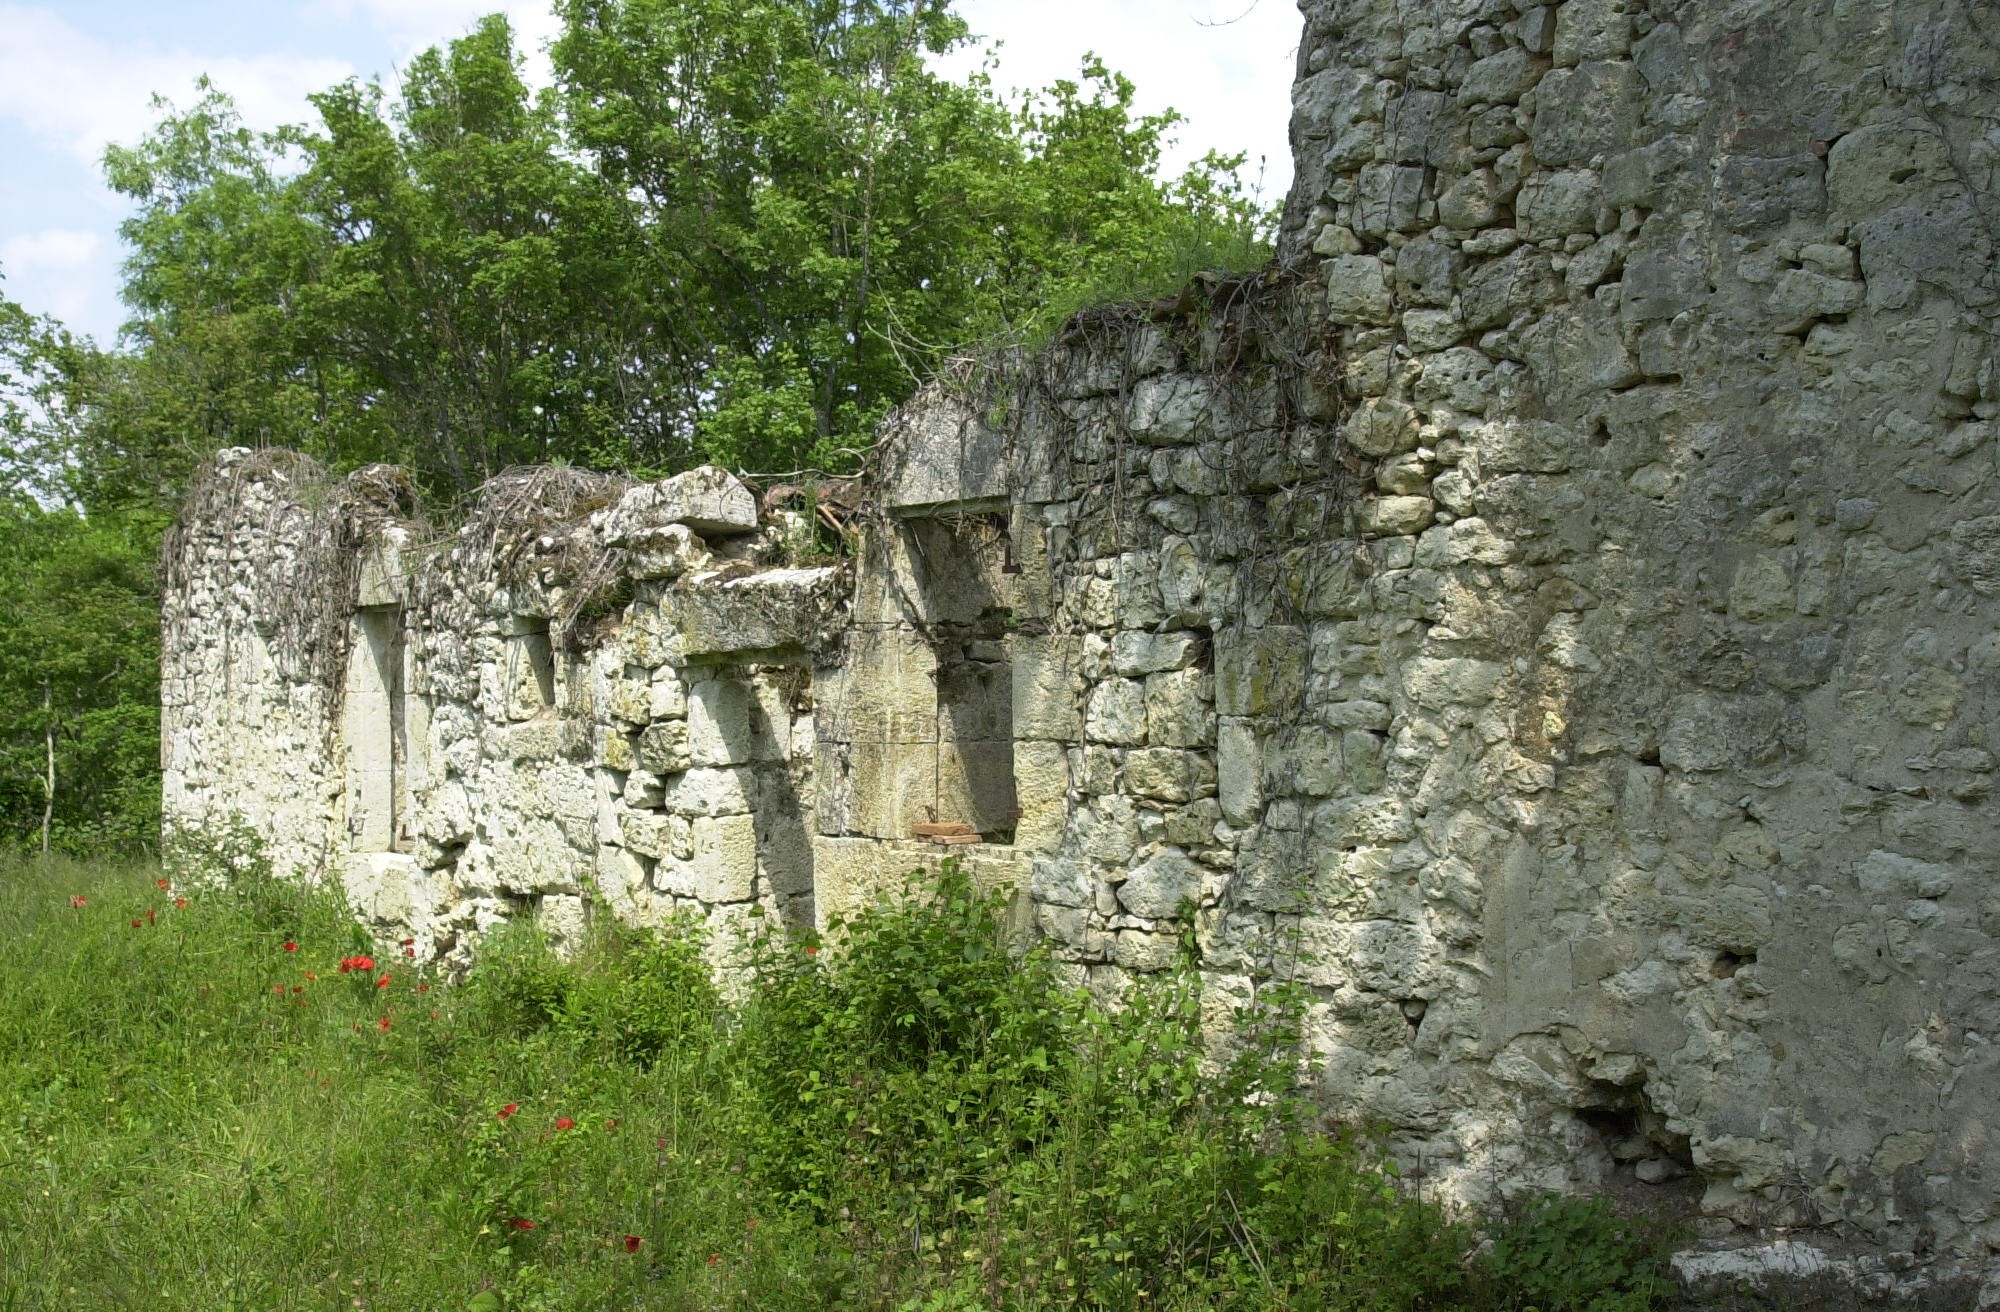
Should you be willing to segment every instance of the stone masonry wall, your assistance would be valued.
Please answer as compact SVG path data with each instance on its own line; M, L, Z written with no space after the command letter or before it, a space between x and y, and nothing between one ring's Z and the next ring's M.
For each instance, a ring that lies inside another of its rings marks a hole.
M949 850L1016 903L1080 983L1107 997L1195 934L1216 1022L1272 979L1311 991L1310 1073L1329 1119L1377 1121L1428 1187L1470 1200L1553 1186L1685 1199L1718 1245L1781 1232L1978 1271L1999 1251L2000 821L1991 804L2000 734L2000 377L1993 350L1998 17L1971 3L1864 5L1582 0L1307 0L1292 132L1299 170L1274 269L1201 279L1179 300L1084 313L1040 356L940 380L887 425L845 564L787 568L788 519L715 470L647 486L565 471L509 476L454 535L393 516L370 521L341 613L350 653L335 680L271 614L271 584L313 520L303 464L226 455L181 534L167 650L168 811L185 828L240 814L296 870L338 872L363 916L454 960L497 918L531 911L564 938L600 909L649 924L683 910L713 923L719 964L753 907L785 924L823 924Z

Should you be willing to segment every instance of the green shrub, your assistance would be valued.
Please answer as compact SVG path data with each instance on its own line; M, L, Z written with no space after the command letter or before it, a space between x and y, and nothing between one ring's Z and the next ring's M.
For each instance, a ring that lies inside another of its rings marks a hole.
M668 1309L1094 1309L1105 1310L1623 1312L1655 1305L1663 1288L1653 1254L1596 1204L1537 1202L1497 1225L1485 1256L1470 1258L1475 1230L1408 1190L1368 1135L1313 1133L1310 1108L1293 1095L1301 999L1276 989L1252 1001L1233 1049L1217 1052L1202 1032L1203 978L1193 958L1130 991L1115 1014L1089 1005L1041 952L1009 953L1003 904L950 867L817 939L770 928L746 949L755 977L736 1003L718 999L690 925L654 933L603 925L570 961L557 958L530 924L497 931L458 987L359 947L339 896L274 880L238 853L221 859L242 880L225 889L188 864L162 889L158 871L32 862L0 869L0 929L14 949L0 969L0 1307ZM342 974L340 960L372 953L384 962Z
M1610 1211L1602 1199L1536 1196L1518 1207L1494 1236L1483 1265L1484 1275L1496 1290L1495 1305L1516 1312L1641 1312L1654 1306L1670 1290L1663 1253Z

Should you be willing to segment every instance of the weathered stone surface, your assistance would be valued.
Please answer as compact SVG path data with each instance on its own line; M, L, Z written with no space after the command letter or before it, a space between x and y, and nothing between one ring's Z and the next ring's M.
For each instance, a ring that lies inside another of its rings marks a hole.
M1546 1188L1688 1188L1705 1235L1736 1244L1819 1227L1843 1240L1820 1274L1865 1277L1879 1301L1992 1264L1994 963L2000 690L2000 286L1979 188L2000 57L1951 5L1901 22L1852 3L1795 22L1741 5L1307 0L1293 132L1300 149L1273 270L1116 315L1089 316L985 395L976 369L926 392L890 422L857 497L866 529L851 559L824 573L763 568L777 535L707 547L683 522L631 529L608 557L591 522L500 524L505 572L469 537L389 565L385 530L332 664L290 645L290 593L343 495L296 457L226 452L213 472L219 518L176 530L162 674L164 796L172 827L243 817L283 869L348 877L378 933L398 918L457 964L498 916L532 913L568 936L588 897L639 924L698 909L724 945L762 913L799 927L853 912L947 855L1019 893L1020 917L1073 979L1100 987L1172 964L1181 932L1200 942L1209 1026L1274 977L1303 985L1313 1092L1332 1121L1379 1124L1442 1200ZM572 625L575 560L626 562ZM595 505L627 488L569 470L550 484ZM942 820L975 830L949 850L912 837Z
M614 505L594 516L593 525L608 546L633 546L651 538L657 530L680 524L705 538L755 531L758 526L756 500L740 480L715 466L703 466L654 483L632 488Z

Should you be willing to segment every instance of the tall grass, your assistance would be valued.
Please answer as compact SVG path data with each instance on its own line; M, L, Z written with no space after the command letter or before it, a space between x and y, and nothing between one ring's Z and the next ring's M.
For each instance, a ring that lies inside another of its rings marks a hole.
M1659 1287L1652 1256L1600 1211L1563 1213L1560 1245L1590 1250L1537 1288L1536 1263L1516 1261L1506 1283L1489 1277L1469 1226L1412 1197L1364 1139L1308 1135L1288 1091L1291 1011L1281 1002L1249 1021L1240 1056L1218 1067L1202 1044L1193 971L1134 994L1115 1019L1067 994L1043 957L1005 952L996 908L953 876L903 904L869 911L830 943L768 935L754 950L758 984L730 1005L708 983L693 928L660 937L605 928L579 960L557 961L526 928L492 938L470 978L449 987L360 935L333 898L248 872L227 886L162 887L157 870L94 868L57 861L0 867L0 1309L492 1309L1515 1308L1617 1312L1649 1306ZM1505 1253L1535 1252L1533 1230L1511 1232Z

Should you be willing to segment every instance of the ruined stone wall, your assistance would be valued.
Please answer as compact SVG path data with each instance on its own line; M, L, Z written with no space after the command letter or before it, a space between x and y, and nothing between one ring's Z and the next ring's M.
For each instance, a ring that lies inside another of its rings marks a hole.
M1038 357L944 378L889 423L841 566L786 567L787 522L711 471L647 487L552 471L495 485L468 527L448 535L383 520L365 535L338 684L261 662L258 568L296 548L308 495L232 457L185 537L186 581L169 606L168 686L168 809L181 825L241 813L300 869L338 869L364 915L446 957L496 918L531 910L564 936L601 908L646 923L684 909L717 926L718 962L754 906L783 924L822 924L948 851L1020 895L1020 911L1080 982L1102 993L1166 964L1191 928L1219 1035L1232 1005L1277 979L1309 989L1311 1078L1330 1118L1379 1122L1422 1180L1464 1199L1556 1186L1685 1199L1723 1244L1778 1229L1976 1268L2000 1248L1994 1115L2000 1111L2000 824L1991 797L2000 729L2000 380L1993 357L1996 15L1952 0L1930 5L1310 0L1298 61L1295 186L1274 270L1201 280L1177 301L1085 313Z

